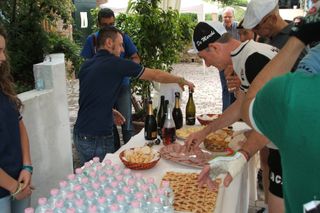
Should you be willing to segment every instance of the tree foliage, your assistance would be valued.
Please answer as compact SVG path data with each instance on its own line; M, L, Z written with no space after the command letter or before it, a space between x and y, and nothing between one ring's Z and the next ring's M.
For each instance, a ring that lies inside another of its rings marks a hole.
M117 26L130 36L139 50L139 54L142 59L142 64L146 67L161 69L170 72L172 69L172 64L178 61L180 52L181 52L186 41L191 42L192 25L194 27L188 18L180 18L179 11L170 9L166 11L158 7L159 0L138 0L136 1L132 1L129 9L129 13L125 14L120 14L117 18ZM147 81L134 80L133 85L133 89L136 94L140 95L144 98L150 96L151 83Z
M7 30L9 37L7 46L10 58L11 59L12 73L16 81L21 88L17 89L24 90L29 89L33 87L33 64L42 62L45 54L52 53L52 49L53 45L50 43L51 34L45 31L44 24L54 27L59 20L63 20L66 26L72 22L72 16L73 7L72 0L64 0L63 3L59 0L32 0L34 1L26 0L12 0L10 1L0 1L0 22Z

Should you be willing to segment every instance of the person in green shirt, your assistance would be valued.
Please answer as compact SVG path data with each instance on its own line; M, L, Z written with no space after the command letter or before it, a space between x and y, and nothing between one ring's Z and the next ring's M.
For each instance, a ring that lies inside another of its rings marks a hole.
M282 157L283 171L283 188L286 212L303 212L303 205L311 201L320 199L320 131L320 110L319 106L320 102L319 96L320 92L320 44L313 48L310 52L299 64L295 73L289 73L299 55L306 45L314 41L320 41L320 36L318 32L320 29L320 12L314 15L306 17L301 25L293 28L291 34L292 36L276 57L267 64L254 80L249 89L242 107L242 116L245 121L256 130L271 140L279 149ZM259 144L246 144L241 151L230 157L218 157L209 162L210 164L204 167L199 176L199 181L200 185L206 183L212 188L217 187L211 182L221 173L229 173L224 180L224 185L228 186L232 180L241 170L243 166L257 150L264 146L266 142Z

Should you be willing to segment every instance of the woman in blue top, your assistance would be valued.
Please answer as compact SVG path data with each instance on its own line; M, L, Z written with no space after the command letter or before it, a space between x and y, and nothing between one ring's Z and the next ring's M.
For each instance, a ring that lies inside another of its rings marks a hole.
M27 207L29 203L29 198L32 192L31 181L31 177L33 168L31 164L28 136L21 116L19 112L22 106L21 102L18 98L13 88L13 83L6 54L6 34L4 29L0 25L0 210L2 213L23 212L23 209Z

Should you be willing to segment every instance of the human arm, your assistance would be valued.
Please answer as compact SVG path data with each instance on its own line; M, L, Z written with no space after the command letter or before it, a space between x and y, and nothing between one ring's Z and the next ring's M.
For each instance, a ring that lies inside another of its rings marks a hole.
M248 137L246 142L238 152L234 156L230 156L218 157L211 160L207 166L203 168L198 180L200 186L204 184L204 182L208 184L210 189L215 189L217 186L213 182L217 177L218 175L223 174L227 174L223 181L224 186L228 187L232 181L234 177L236 177L243 168L248 160L258 151L264 147L269 141L269 140L255 131L251 131Z
M114 122L116 125L120 125L124 124L125 120L126 121L123 115L118 111L114 109L112 109L113 112Z
M141 76L140 75L140 79L154 81L162 83L175 83L179 84L179 86L183 88L183 86L187 85L191 90L194 90L195 85L193 83L186 80L182 77L173 75L167 72L161 70L155 69L145 68L145 69Z
M3 169L0 168L0 187L6 189L11 194L15 194L15 199L20 200L25 198L29 196L32 192L32 188L30 186L26 186L25 188L24 184L19 186L19 182L6 173ZM19 191L18 192L18 193L15 192Z
M223 114L213 121L203 129L197 132L190 134L187 138L185 142L186 145L189 150L192 146L199 146L206 136L212 132L214 132L217 130L228 126L239 120L240 116L240 110L245 95L243 92L239 92L239 94L237 98L223 113Z
M130 59L136 63L140 64L139 63L141 62L140 57L138 54L139 53L135 53L131 55L130 58Z
M241 83L240 79L239 78L235 73L232 66L228 66L224 71L225 77L226 77L227 85L229 92L231 92L238 91L240 87Z
M27 133L23 120L20 120L19 123L20 138L21 142L22 155L23 165L26 166L32 166L30 151L29 141ZM19 176L18 181L18 182L22 182L24 185L23 189L31 184L31 172L24 169L22 169Z

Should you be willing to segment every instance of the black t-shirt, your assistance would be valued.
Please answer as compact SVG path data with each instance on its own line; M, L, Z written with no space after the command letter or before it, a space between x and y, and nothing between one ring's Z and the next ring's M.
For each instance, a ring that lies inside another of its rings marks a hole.
M112 108L117 98L122 81L124 77L134 77L139 78L145 69L140 65L129 60L117 57L105 50L100 50L93 58L86 61L81 68L79 75L80 86L79 101L79 108L77 120L75 126L78 132L93 136L103 136L112 134L113 119Z
M17 109L15 104L0 90L0 168L4 170L8 174L15 179L18 179L20 172L22 168L22 155L20 135L19 124L21 117L19 112ZM8 191L0 187L0 198L7 196L9 193Z

